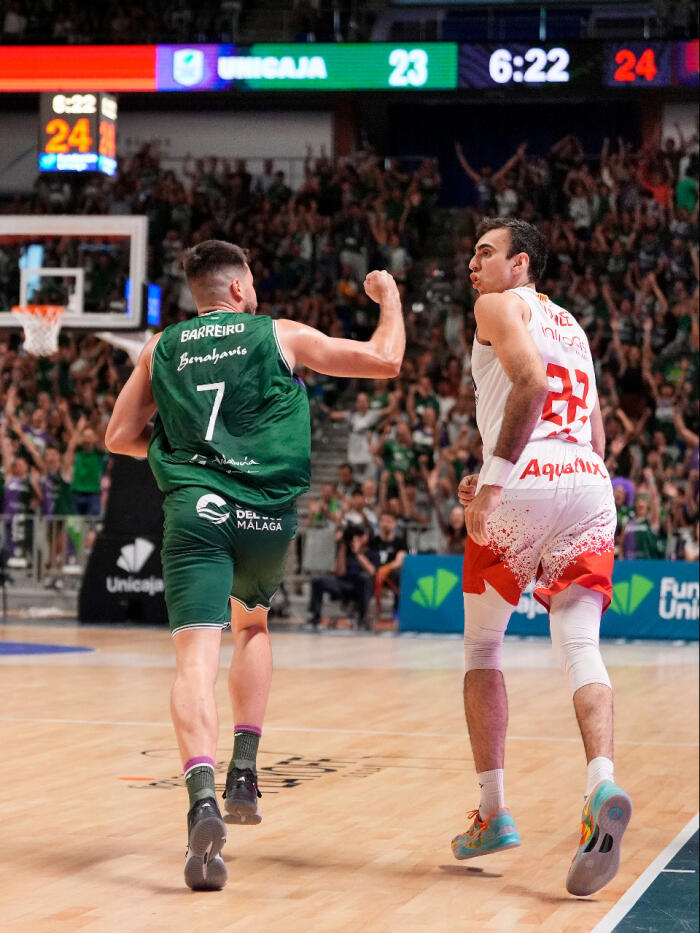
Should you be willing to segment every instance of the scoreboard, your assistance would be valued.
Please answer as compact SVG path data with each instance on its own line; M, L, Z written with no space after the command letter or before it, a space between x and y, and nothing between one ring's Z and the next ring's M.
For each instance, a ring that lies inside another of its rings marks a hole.
M458 86L462 88L497 89L521 88L525 94L537 89L548 96L564 96L568 93L595 94L607 89L618 89L623 92L632 89L641 89L698 86L698 40L688 42L637 42L603 43L592 42L481 44L460 45Z
M116 129L118 105L115 97L107 93L43 93L40 97L40 114L38 167L40 172L98 172L111 176L116 173Z
M433 42L419 43L306 43L241 45L219 44L41 47L0 45L0 92L51 92L42 99L43 126L56 119L53 132L45 133L41 156L62 156L60 161L107 171L110 156L100 150L100 123L115 122L116 104L103 91L198 92L202 91L234 93L380 91L415 95L424 91L445 92L499 90L501 98L515 91L525 95L560 97L663 88L698 88L699 39L687 41L654 41L608 42L593 40L548 42L480 43ZM102 135L105 149L109 148L106 129Z

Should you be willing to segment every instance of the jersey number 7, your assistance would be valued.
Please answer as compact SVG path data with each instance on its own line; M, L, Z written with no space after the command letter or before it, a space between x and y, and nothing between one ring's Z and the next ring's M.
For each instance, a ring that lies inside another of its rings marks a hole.
M216 393L213 404L212 409L204 439L208 441L212 439L216 420L221 404L223 398L225 386L225 382L219 382L215 383L197 385L197 392L210 391L215 391Z

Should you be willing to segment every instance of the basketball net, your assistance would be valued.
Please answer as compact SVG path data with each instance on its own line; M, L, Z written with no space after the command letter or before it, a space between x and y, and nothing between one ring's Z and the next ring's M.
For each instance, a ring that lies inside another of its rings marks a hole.
M11 311L14 317L22 326L24 330L24 349L30 354L37 356L49 356L58 351L58 338L62 317L65 311L65 307L50 305L27 305L13 307Z

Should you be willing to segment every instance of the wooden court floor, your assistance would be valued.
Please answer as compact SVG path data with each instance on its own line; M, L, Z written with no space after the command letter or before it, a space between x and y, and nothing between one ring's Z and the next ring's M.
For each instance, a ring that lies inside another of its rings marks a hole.
M8 931L225 931L307 933L406 931L590 932L698 811L698 654L694 645L609 644L603 649L616 689L617 780L630 792L635 806L618 878L599 894L579 901L568 895L563 884L576 844L586 769L567 688L545 642L509 639L504 657L511 706L505 790L524 842L521 848L464 864L452 859L449 840L466 825L465 811L476 806L475 780L461 709L462 649L460 640L280 633L273 636L276 670L260 756L263 821L259 827L230 827L226 854L229 886L219 893L192 893L182 884L187 800L167 707L174 660L168 633L151 630L12 625L0 628L0 641L88 648L92 651L45 654L0 653L0 733L4 764L0 786L0 930ZM220 785L230 756L232 726L223 671L218 684L222 726L218 756ZM225 635L222 668L231 658L230 636Z

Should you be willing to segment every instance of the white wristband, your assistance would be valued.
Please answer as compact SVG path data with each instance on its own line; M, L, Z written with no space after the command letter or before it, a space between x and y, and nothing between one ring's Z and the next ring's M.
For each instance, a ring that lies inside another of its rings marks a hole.
M516 464L502 458L493 456L489 460L487 465L480 471L479 480L480 486L487 485L499 486L504 487Z

